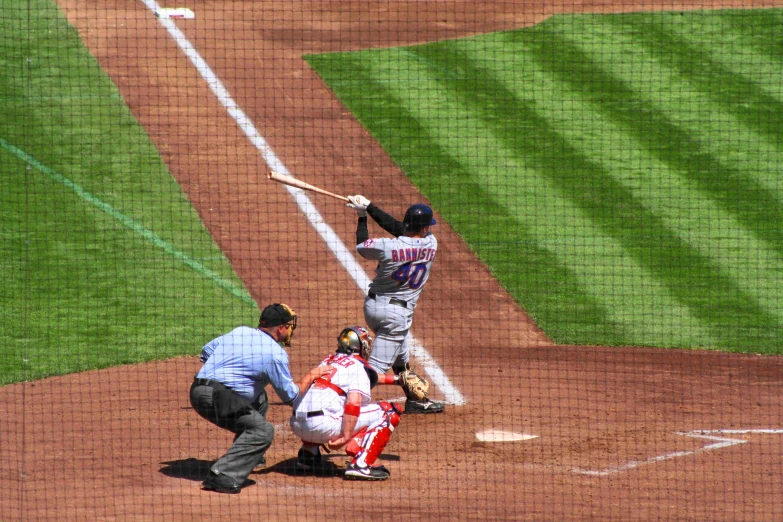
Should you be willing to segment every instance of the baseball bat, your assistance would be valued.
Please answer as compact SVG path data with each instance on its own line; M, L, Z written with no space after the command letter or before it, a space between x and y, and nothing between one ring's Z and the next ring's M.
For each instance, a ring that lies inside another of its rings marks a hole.
M268 173L268 179L304 190L318 193L348 202L349 201L347 197L335 194L309 184L287 175L270 170Z

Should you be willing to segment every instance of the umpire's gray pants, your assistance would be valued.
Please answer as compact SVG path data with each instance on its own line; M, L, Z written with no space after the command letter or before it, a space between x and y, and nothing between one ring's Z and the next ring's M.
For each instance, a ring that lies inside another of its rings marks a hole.
M213 472L222 473L232 478L241 486L256 466L267 463L263 455L271 445L274 437L274 426L266 420L266 416L269 404L265 390L253 404L253 408L234 418L220 418L216 413L213 401L213 389L209 386L192 386L190 392L190 400L193 407L200 415L214 424L235 433L234 442L226 454L216 461L211 468Z

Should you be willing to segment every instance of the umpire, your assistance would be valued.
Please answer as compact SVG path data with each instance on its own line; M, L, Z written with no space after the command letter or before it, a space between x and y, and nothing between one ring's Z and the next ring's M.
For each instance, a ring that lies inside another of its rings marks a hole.
M190 390L191 405L200 415L214 424L235 434L234 442L226 454L215 462L202 485L203 489L224 493L239 493L247 478L256 466L265 462L264 454L271 445L274 437L274 426L265 419L269 404L265 388L269 383L284 403L290 404L316 379L329 369L324 367L314 368L296 383L290 375L288 355L284 348L289 345L298 320L296 314L288 305L276 303L268 306L261 313L258 329L242 326L209 342L203 349L201 359L204 364L196 376Z

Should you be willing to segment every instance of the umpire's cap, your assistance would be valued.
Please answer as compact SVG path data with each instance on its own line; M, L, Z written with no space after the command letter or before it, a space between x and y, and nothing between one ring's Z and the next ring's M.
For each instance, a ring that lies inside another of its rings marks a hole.
M406 212L403 221L409 230L417 231L427 226L435 225L436 221L433 217L433 212L431 208L424 204L414 204L409 207Z
M296 324L296 313L287 305L278 303L274 303L263 309L260 318L259 327L273 327L286 324L292 321Z

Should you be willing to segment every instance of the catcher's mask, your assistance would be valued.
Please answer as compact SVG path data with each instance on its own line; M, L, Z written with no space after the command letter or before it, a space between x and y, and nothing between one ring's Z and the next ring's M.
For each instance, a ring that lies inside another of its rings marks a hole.
M297 326L297 314L292 308L285 304L275 303L265 307L261 314L259 324L259 328L265 328L274 327L282 325L286 325L286 336L278 342L289 348L291 344L291 340L293 333Z
M340 333L337 339L338 343L337 353L356 354L365 360L369 359L373 339L368 330L360 326L351 326L343 329Z

